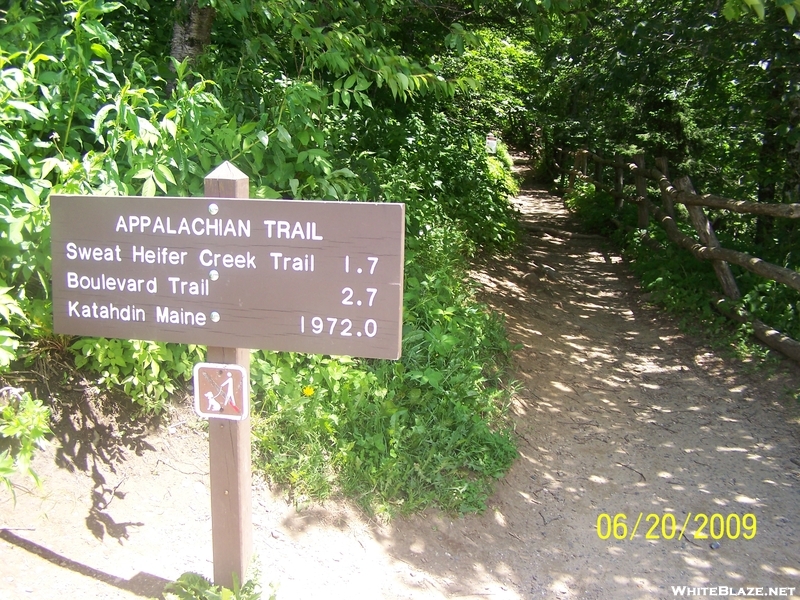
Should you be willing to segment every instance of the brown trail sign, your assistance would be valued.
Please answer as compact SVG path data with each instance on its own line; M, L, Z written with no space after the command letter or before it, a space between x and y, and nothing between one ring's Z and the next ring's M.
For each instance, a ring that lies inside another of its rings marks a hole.
M347 202L273 201L243 199L147 198L54 195L51 199L54 327L58 333L264 349L396 359L400 356L401 331L404 216L403 204Z
M200 413L210 417L209 436L214 582L231 588L234 578L243 581L252 551L250 429L243 398L241 421L226 386L249 395L250 348L397 359L401 351L405 213L403 204L382 203L249 200L249 178L227 162L205 178L205 198L154 198L51 195L54 332L63 334L150 340L208 345L207 365L199 365L197 375L207 374L209 389L199 396Z

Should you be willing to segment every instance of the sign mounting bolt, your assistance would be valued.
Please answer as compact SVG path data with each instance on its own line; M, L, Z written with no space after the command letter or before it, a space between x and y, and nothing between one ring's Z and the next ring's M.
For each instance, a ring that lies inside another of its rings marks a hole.
M219 212L219 208L217 204L215 203L211 203L208 207L209 214L213 216L217 214Z
M209 273L209 279L212 281L217 281L219 278L219 272L216 270L211 270Z
M210 315L211 321L215 323L220 321L220 316L219 312L215 311L212 311Z

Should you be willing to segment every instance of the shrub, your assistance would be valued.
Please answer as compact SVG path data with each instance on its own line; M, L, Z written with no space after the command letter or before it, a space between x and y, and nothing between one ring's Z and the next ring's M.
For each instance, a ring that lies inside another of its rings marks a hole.
M482 511L493 480L503 474L517 454L505 419L508 394L501 378L503 357L509 349L500 320L474 301L472 290L466 282L462 247L469 244L465 236L434 228L425 236L410 242L407 254L403 354L399 362L354 360L346 358L260 352L254 356L252 382L256 395L253 427L258 466L277 482L290 485L294 498L323 497L339 490L356 497L367 510L380 513L407 512L433 505L455 512Z
M33 478L38 485L39 480L30 463L35 449L44 447L46 437L50 432L49 423L50 411L40 400L32 398L29 393L17 388L5 387L0 390L0 483L4 485L14 494L9 477L16 472Z

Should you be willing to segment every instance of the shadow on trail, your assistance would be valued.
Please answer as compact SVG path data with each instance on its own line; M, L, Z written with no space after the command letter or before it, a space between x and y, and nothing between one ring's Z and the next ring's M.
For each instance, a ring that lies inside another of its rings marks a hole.
M130 592L138 596L147 598L160 597L166 585L171 582L160 577L141 572L129 579L114 576L102 571L70 559L43 546L28 540L6 529L0 529L0 538L8 543L25 550L59 567L73 571L84 576L89 577L113 587Z
M153 424L117 411L104 413L98 407L99 403L93 400L89 392L82 394L71 394L70 398L55 405L51 426L58 443L56 457L57 465L71 472L78 471L88 472L94 468L98 462L114 472L114 465L124 459L128 450L140 456L146 451L151 451L155 449L145 440ZM131 403L128 399L108 404L117 407Z
M82 393L71 393L68 399L55 403L51 425L56 442L55 465L72 473L82 472L90 474L94 485L89 499L90 503L85 521L86 527L96 539L102 540L107 536L114 538L120 544L129 537L129 528L144 526L142 522L118 522L107 512L114 499L124 500L125 492L120 489L126 478L118 474L117 467L126 460L128 451L140 456L147 451L155 451L154 447L145 440L153 425L142 419L133 419L133 407L119 409L130 404L129 400L105 403L110 407L108 411L103 410L104 405L94 393L92 388L87 387ZM113 485L106 480L112 475L120 481Z
M692 341L641 300L641 295L621 259L601 239L552 235L533 228L514 257L477 266L473 277L483 285L482 299L505 316L510 339L518 346L513 359L520 388L512 404L521 457L497 487L485 515L452 518L433 512L372 529L388 553L408 567L404 582L436 597L565 598L672 598L671 586L775 586L800 588L800 567L796 551L800 530L800 463L790 460L800 455L797 405L787 401L786 388L800 387L798 367L785 362L771 374L748 372ZM519 199L526 224L567 229L570 221L560 200L538 190L526 190Z

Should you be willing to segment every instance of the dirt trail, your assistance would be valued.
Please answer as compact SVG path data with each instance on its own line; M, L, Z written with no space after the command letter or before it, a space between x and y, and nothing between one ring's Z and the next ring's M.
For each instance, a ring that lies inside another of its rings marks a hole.
M345 503L331 502L296 510L258 481L254 491L255 562L263 584L276 583L280 600L323 598L429 599L460 598L654 599L675 597L671 586L732 587L794 588L793 597L800 599L800 411L786 391L800 389L800 369L784 362L765 373L725 359L686 336L645 304L622 260L599 239L553 235L572 228L561 200L529 188L517 200L529 232L517 255L476 268L474 277L484 285L483 299L506 316L510 336L519 346L512 357L520 387L513 406L521 456L496 490L484 515L455 518L434 511L385 524L373 523ZM65 402L59 425L59 445L40 455L35 464L44 481L42 489L18 486L16 506L4 492L0 497L0 598L130 598L155 596L164 584L186 570L211 574L206 437L189 412L176 413L172 426L157 432L95 415L85 402L82 413ZM757 527L755 538L705 540L694 538L703 517L718 514L735 526L735 515L755 514ZM625 540L598 539L597 525L600 514L627 515ZM660 527L665 514L681 528L691 512L684 538L678 539L667 516L666 540ZM645 539L657 516L660 524L651 532L661 539Z

